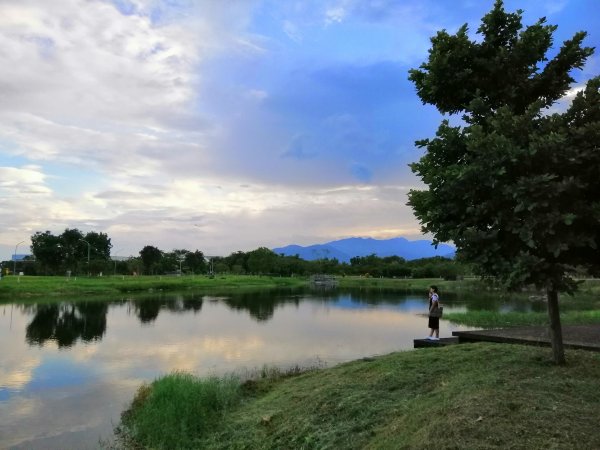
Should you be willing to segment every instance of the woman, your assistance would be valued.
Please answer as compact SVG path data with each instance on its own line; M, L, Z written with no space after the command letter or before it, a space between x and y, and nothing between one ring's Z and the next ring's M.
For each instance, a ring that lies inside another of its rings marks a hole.
M435 286L431 286L429 292L429 311L428 326L430 329L430 333L427 339L432 340L439 340L439 317L432 317L432 312L436 310L439 306L439 301L438 288Z

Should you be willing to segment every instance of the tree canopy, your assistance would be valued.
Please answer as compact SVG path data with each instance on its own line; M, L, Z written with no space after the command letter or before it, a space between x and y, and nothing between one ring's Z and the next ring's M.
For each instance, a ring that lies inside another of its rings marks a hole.
M31 250L36 260L46 273L57 273L64 270L76 273L84 267L89 271L91 267L87 267L88 253L93 266L106 261L110 258L111 240L105 233L89 232L84 235L80 230L67 228L58 237L49 231L35 233L31 238Z
M151 245L146 245L139 253L145 271L149 274L153 273L155 267L156 267L163 257L163 252L159 249Z
M556 26L546 25L544 17L533 25L522 28L522 11L505 13L502 1L497 1L492 11L485 16L477 32L481 37L480 42L469 39L466 24L453 36L442 30L433 38L428 61L409 73L423 102L433 104L441 113L462 113L462 124L452 126L449 119L442 121L435 138L418 141L417 146L427 149L425 155L410 167L428 186L428 190L410 190L409 203L425 231L433 234L436 242L454 241L460 256L477 265L481 274L497 277L511 287L533 284L547 290L556 362L564 361L556 292L563 291L572 292L576 286L571 276L579 265L596 271L600 264L600 209L598 169L600 165L600 78L591 78L565 111L550 108L566 94L574 80L570 74L575 69L581 68L594 49L581 46L586 33L581 31L565 42L553 58L548 61L546 55L551 48Z

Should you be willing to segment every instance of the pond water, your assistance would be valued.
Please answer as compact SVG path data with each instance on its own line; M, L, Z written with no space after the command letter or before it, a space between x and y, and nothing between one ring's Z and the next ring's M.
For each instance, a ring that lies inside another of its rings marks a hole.
M98 448L100 442L111 439L114 425L140 385L172 371L186 371L201 375L232 373L247 374L266 365L284 368L294 366L331 366L344 361L400 350L412 349L413 339L427 336L427 318L421 315L427 310L427 295L335 289L330 291L308 290L276 290L224 295L168 294L100 301L0 305L0 448L24 448L31 449ZM460 311L470 307L500 309L524 308L499 301L482 301L459 297L443 297L445 311ZM450 336L453 330L466 329L441 320L440 336Z

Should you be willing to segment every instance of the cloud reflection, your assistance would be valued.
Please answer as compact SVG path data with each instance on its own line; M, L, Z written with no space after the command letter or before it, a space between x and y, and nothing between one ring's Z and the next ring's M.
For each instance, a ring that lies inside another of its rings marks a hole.
M7 355L4 351L2 356L3 362L2 367L0 367L0 387L12 390L17 390L21 389L32 380L32 371L40 364L40 358L32 358L32 357L24 359L16 355Z
M98 339L84 340L79 321L75 320L77 332L68 336L78 336L70 346L60 346L57 340L46 340L43 345L33 340L28 344L27 335L42 336L39 332L31 334L31 325L43 307L17 308L11 327L8 316L0 316L0 334L3 358L0 362L0 387L10 394L0 399L0 448L19 444L29 448L78 448L90 446L91 439L96 443L99 435L107 435L140 384L176 370L203 375L233 372L244 374L266 364L282 367L314 365L319 362L329 364L412 347L412 338L425 335L426 320L415 315L416 299L376 292L349 296L341 292L287 292L271 293L271 298L264 298L266 294L213 298L182 295L167 295L102 303L106 309L98 308L106 329ZM62 305L57 316L53 311L49 336L57 336L55 318L74 311L76 320L84 317L82 311L92 311L83 304ZM153 309L153 320L144 322L140 314L142 304ZM442 334L449 332L442 323Z

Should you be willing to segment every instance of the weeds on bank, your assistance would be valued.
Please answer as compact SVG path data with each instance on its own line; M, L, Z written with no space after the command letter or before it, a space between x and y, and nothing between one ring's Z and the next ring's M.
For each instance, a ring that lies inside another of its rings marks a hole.
M198 378L188 373L178 372L162 377L149 384L143 384L136 393L129 408L122 413L121 424L114 430L120 447L135 449L142 448L196 448L199 439L204 436L219 423L227 412L236 407L243 401L264 394L279 381L323 368L322 362L316 365L308 367L296 365L286 368L280 368L266 365L258 369L246 372L241 375L231 375L219 377Z
M582 351L567 351L567 367L553 366L549 349L501 344L466 344L436 349L426 349L365 359L264 383L261 390L239 388L232 402L217 412L218 420L200 429L177 408L171 408L167 403L175 403L170 393L160 394L175 419L158 416L155 428L159 436L143 446L152 448L265 449L297 448L376 449L479 448L600 448L600 436L596 431L600 415L600 391L596 388L600 375L600 354ZM146 409L155 393L153 384L150 393L144 392L135 408ZM135 419L127 424L139 439L145 439ZM175 434L186 431L200 431L183 439ZM183 428L177 421L190 424Z
M221 378L213 377L201 379L185 373L175 373L154 381L151 385L142 385L138 390L130 408L122 414L122 422L116 433L123 442L134 448L193 448L197 437L203 435L221 419L226 412L241 400L241 386L239 380L234 376Z

